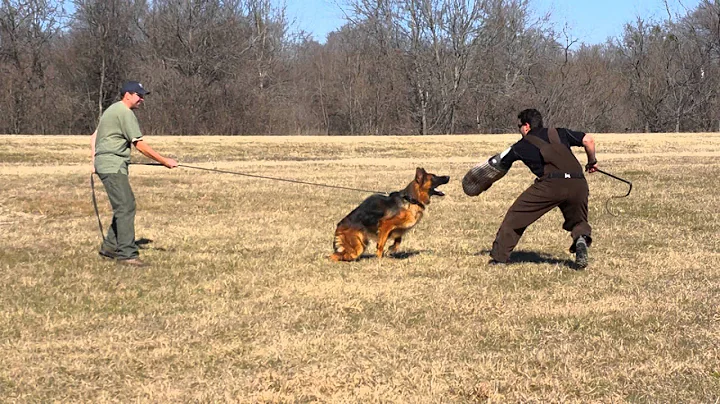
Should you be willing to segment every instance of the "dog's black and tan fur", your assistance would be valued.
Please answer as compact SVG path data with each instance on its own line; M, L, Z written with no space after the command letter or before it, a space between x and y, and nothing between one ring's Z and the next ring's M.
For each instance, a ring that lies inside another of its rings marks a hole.
M417 168L415 178L404 190L393 192L388 195L375 194L367 198L355 209L337 224L333 246L335 252L329 257L335 261L352 261L358 259L367 246L369 239L377 239L377 257L382 258L385 245L388 239L392 239L394 243L389 250L394 253L398 248L405 232L414 226L421 219L432 195L445 196L435 188L450 181L448 176L437 176L431 173L427 173L423 168Z

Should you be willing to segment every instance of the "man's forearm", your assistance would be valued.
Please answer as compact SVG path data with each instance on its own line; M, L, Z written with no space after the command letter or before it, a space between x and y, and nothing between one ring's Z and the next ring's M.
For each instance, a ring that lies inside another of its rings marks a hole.
M585 147L585 150L587 155L588 163L597 162L595 150L594 146L592 147Z
M91 136L91 141L90 139L91 147L91 162L93 169L93 173L94 171L95 149L95 145L97 136L97 129Z
M597 162L596 157L596 149L594 139L591 135L587 134L583 140L583 146L587 155L588 160L588 164Z
M149 146L148 144L143 141L138 141L134 143L137 149L137 150L147 157L160 163L164 165L166 164L166 159Z

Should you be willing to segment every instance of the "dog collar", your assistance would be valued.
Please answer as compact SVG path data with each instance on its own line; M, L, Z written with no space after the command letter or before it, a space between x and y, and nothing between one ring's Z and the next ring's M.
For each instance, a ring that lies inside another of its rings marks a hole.
M403 195L403 198L412 204L418 205L419 206L424 209L425 209L425 205L421 202L418 200L411 197L407 195Z

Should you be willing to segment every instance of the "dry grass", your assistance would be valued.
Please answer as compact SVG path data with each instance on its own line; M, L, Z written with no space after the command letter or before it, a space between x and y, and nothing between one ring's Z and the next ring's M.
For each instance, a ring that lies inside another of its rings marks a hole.
M533 177L520 163L498 184L477 199L464 196L458 180L472 164L506 148L517 136L307 138L289 137L160 137L148 139L154 147L187 164L367 189L397 190L411 180L416 165L452 177L445 196L434 201L426 218L405 238L401 257L340 264L328 262L335 224L368 194L185 169L132 167L131 179L139 205L136 236L152 240L141 253L153 266L144 270L125 269L96 256L100 239L90 200L87 137L1 137L0 163L0 402L428 402L716 402L720 397L720 252L718 206L720 134L598 135L600 166L635 183L634 194L611 205L622 214L616 218L603 211L606 198L626 192L625 185L598 174L591 177L591 218L595 239L589 270L578 272L568 267L570 238L560 227L560 213L552 211L527 231L513 258L519 262L504 268L488 267L486 253L507 208ZM100 185L100 205L105 227L110 217L110 206Z

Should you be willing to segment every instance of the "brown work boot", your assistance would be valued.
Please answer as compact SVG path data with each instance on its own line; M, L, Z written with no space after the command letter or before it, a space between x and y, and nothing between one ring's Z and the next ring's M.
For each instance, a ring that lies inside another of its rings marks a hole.
M102 249L97 253L103 258L110 259L116 259L117 256L115 252Z
M146 263L136 257L137 258L122 259L118 259L117 262L118 264L128 266L137 267L135 268L147 267L149 264Z

